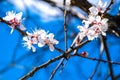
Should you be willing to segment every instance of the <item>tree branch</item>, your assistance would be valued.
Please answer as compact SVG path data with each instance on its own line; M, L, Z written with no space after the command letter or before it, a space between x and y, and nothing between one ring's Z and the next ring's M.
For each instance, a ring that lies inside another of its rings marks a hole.
M34 67L34 69L22 78L19 80L26 80L30 77L32 77L35 73L36 72L41 69L46 67L50 64L64 57L64 54L61 55L56 57L41 65L37 67Z
M72 57L77 56L82 58L91 60L95 61L99 61L104 63L108 63L113 64L120 65L120 62L117 62L105 60L95 58L82 56L79 54L73 54L69 56Z
M57 48L54 49L56 49L60 52L65 52L63 54L50 60L47 62L37 67L36 67L30 72L22 78L19 80L25 80L29 78L30 77L32 77L35 73L36 72L41 69L46 67L50 64L62 58L67 58L67 57L69 54L70 53L76 49L80 48L81 47L90 41L88 41L88 40L80 44L74 48L67 49L69 50L67 51L66 52Z
M111 61L110 55L108 50L105 37L101 35L101 40L103 41L101 41L104 47L104 48L106 55L108 61ZM114 80L114 73L112 68L112 64L110 63L108 63L108 65L110 72L111 79Z

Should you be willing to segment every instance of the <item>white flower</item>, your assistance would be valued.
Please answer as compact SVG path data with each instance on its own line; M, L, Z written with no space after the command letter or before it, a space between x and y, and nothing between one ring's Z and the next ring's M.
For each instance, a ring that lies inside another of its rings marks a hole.
M105 13L104 12L106 9L107 3L106 1L103 5L103 2L100 0L99 1L96 6L93 6L89 8L90 13L93 15L98 15L99 11L101 13Z
M16 14L12 11L10 12L9 10L6 14L6 15L3 19L7 21L13 20L15 17L16 21L20 22L20 21L22 17L22 14L24 13L21 12L17 14Z
M108 20L107 18L103 18L101 21L100 30L102 35L106 36L106 32L108 29L108 22L107 24Z
M109 19L105 18L101 19L101 17L97 15L96 16L90 15L89 15L87 20L83 20L84 26L78 26L78 28L80 31L80 33L78 35L80 39L81 40L87 36L88 40L92 40L98 37L99 37L100 34L104 35L105 36L106 36L106 32L108 28L108 22L107 24L108 20Z
M89 8L90 13L93 15L98 15L99 10L94 6L93 6Z
M9 11L7 12L5 17L2 18L7 21L8 21L8 24L9 22L11 29L12 27L11 34L16 26L20 26L21 31L22 30L23 30L27 29L21 24L22 18L22 14L24 13L21 12L17 14L16 15L13 11Z
M87 35L88 40L92 40L98 37L100 32L99 31L98 25L92 25L94 26L90 27L88 32Z
M36 50L36 49L33 45L33 41L32 41L30 36L25 36L27 37L23 37L24 42L24 46L27 46L28 49L32 49L33 52L37 51Z
M23 37L23 41L26 42L24 44L29 48L27 49L32 49L33 53L34 52L36 51L36 47L35 49L34 45L38 45L38 47L43 47L44 45L48 45L50 49L50 51L54 51L54 45L60 43L55 39L54 38L54 34L52 33L47 34L47 32L46 31L41 29L42 30L37 30L33 31L33 33L26 32L27 34L27 36L25 37Z
M77 27L80 31L79 36L80 41L81 40L87 35L88 31L89 30L87 26L79 26Z
M49 47L50 51L54 51L54 45L59 43L55 38L54 40L54 35L55 34L51 33L47 35L46 43Z
M106 11L107 2L103 3L102 0L99 0L99 1L96 6L98 8L99 12L104 13L105 9Z
M95 19L96 16L90 14L88 17L88 21L90 25L92 23L96 20Z

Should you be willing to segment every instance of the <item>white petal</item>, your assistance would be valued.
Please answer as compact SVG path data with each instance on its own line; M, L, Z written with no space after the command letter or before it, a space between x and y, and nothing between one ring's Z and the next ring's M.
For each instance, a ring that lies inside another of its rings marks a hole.
M15 18L15 13L14 15L13 11L9 11L7 12L5 17L3 17L4 20L9 21Z
M97 22L100 22L101 21L101 17L99 16L97 16L96 19Z
M54 34L52 33L51 33L47 35L51 41L54 37Z
M38 42L37 38L32 38L33 44L37 44Z
M32 47L32 51L35 52L36 52L36 48L34 46L30 46Z
M59 41L58 41L54 39L54 44L59 44Z
M107 5L107 1L106 1L103 6L104 9Z
M99 1L97 5L97 6L102 7L103 5L102 1L100 0Z
M101 33L103 34L101 35L106 36L106 33L104 32Z
M46 44L44 43L40 43L39 41L38 46L38 47L42 47Z
M103 18L105 19L102 19L101 23L103 24L107 23L108 19L107 18Z
M23 37L24 42L25 41L28 41L28 38L27 37Z
M20 13L16 14L16 18L17 20L21 20L22 16L23 13L21 11Z
M12 31L11 29L10 34L12 34L14 30L14 28L12 28Z
M54 47L51 43L49 46L50 51L54 51Z
M20 24L20 29L24 31L25 30L26 30L25 26L22 24Z
M99 11L98 10L96 7L92 6L93 7L89 8L89 12L90 11L92 15L97 15Z

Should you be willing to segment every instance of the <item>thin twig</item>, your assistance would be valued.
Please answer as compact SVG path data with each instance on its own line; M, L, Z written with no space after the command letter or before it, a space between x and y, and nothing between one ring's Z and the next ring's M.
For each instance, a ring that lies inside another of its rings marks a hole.
M66 19L67 15L66 6L66 0L63 0L64 12L64 36L65 46L65 50L66 52L68 48L67 41L67 32ZM66 58L62 58L61 60L53 71L51 75L50 80L52 80L52 79L55 75L55 74L59 68L63 63L63 62L65 59Z
M52 59L41 65L37 67L34 67L34 69L22 78L19 80L26 80L30 77L32 77L35 73L36 72L41 69L46 67L50 64L64 57L64 53L63 55L58 56Z
M120 62L109 61L107 60L100 59L89 57L82 56L79 54L74 54L70 55L70 57L74 56L72 57L76 56L86 59L92 60L95 61L100 61L104 63L108 63L113 64L120 65Z
M65 52L63 54L50 60L47 62L39 66L34 68L32 71L27 74L22 78L19 80L26 80L34 75L35 73L36 72L41 69L46 67L50 64L60 59L65 57L65 59L68 55L70 53L76 49L77 49L83 46L90 41L88 41L88 40L78 45L77 47L68 49L68 51L66 51L66 52L57 48L54 48L61 52Z
M95 67L95 68L92 73L90 77L89 76L89 80L93 80L92 79L97 71L97 70L99 66L101 61L98 61ZM103 44L101 42L100 52L99 59L102 59L103 48Z
M66 6L66 0L63 1L64 11L64 34L65 44L65 48L66 52L68 48L67 41L67 28L66 19L67 15Z
M101 35L101 37L102 41L101 41L104 47L104 48L106 55L108 61L111 61L110 55L108 49L106 42L106 41L105 37ZM111 79L114 80L114 73L112 68L112 64L110 63L108 63L108 65L110 72Z
M64 58L63 57L57 66L53 71L49 80L52 80L54 77L57 71L63 63L63 61L66 59Z

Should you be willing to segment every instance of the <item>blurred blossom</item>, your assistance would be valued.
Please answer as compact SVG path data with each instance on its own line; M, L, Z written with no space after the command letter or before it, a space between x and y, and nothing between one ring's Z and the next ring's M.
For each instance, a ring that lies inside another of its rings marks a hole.
M57 17L58 18L62 16L63 14L63 13L60 9L56 7L52 7L50 4L43 1L37 0L17 0L13 1L10 1L13 3L18 7L21 9L25 10L26 9L30 9L32 13L35 13L44 19L41 20L45 21L49 21L55 19Z

